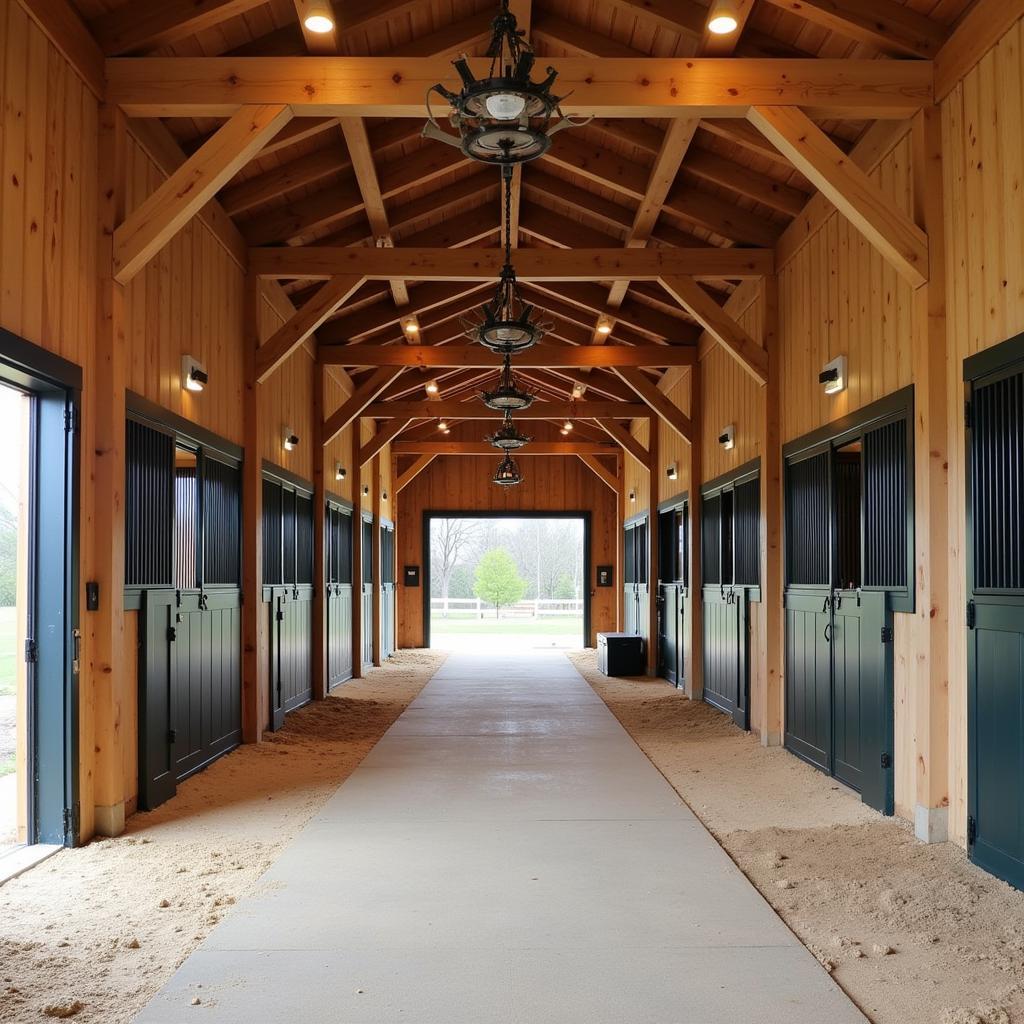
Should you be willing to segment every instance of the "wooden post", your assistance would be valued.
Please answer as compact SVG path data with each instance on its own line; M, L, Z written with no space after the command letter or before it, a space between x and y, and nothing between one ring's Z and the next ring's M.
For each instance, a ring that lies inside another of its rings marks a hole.
M762 282L764 310L764 346L768 357L767 376L763 397L761 485L760 489L762 590L762 610L765 640L761 651L755 653L754 657L764 656L762 706L755 710L762 746L776 746L782 744L784 699L783 523L782 456L781 445L781 373L778 325L778 283L776 275L768 275Z
M359 678L363 677L362 644L364 624L362 620L363 576L362 562L363 558L362 529L362 481L363 473L359 458L361 444L360 431L360 421L357 417L351 426L351 466L353 503L352 574L353 583L352 622L352 678Z
M688 642L686 646L688 654L684 668L686 693L693 700L701 700L703 693L703 640L701 515L702 451L704 429L701 367L699 361L690 369L690 416L693 427L693 440L689 447L689 604L685 630Z
M618 479L617 502L617 519L616 523L617 535L615 547L616 553L616 564L614 580L616 591L616 630L620 632L625 631L625 597L624 588L625 546L624 525L626 518L626 504L627 498L625 478L625 457L620 447L616 454L616 474Z
M648 624L647 669L649 675L657 676L659 664L658 609L660 556L659 547L659 518L658 509L660 490L660 419L651 416L649 423L649 508L648 531Z
M327 667L326 584L326 519L325 452L322 439L324 416L325 384L325 367L315 359L312 364L313 384L313 452L314 456L313 475L314 492L313 497L313 560L312 687L313 699L324 699L327 695L328 671Z
M380 454L376 454L371 463L372 480L371 485L372 518L373 526L371 537L372 579L372 649L373 665L379 667L382 663L382 593L381 494Z
M925 107L914 117L912 129L912 162L915 221L928 235L928 282L915 291L912 348L916 377L915 400L915 483L916 611L909 625L914 634L915 660L911 668L914 733L916 738L915 835L924 842L946 842L948 831L949 668L950 664L948 433L947 382L948 366L945 323L945 289L941 117L937 107Z
M84 579L99 584L99 609L85 613L87 652L83 723L93 734L83 734L83 779L92 781L91 806L84 807L82 839L94 832L112 837L124 832L126 792L122 727L127 727L124 616L125 483L126 359L124 288L115 279L113 240L116 227L125 217L127 129L123 113L113 106L101 107L99 145L104 156L100 168L97 326L91 365L86 366L87 443L83 446L86 463L83 475L85 520L82 532L85 543Z
M262 598L262 503L263 491L261 445L261 388L256 377L256 354L259 344L260 283L255 274L246 275L244 302L244 371L243 416L244 450L243 473L243 563L242 571L243 605L242 612L243 642L242 726L243 742L260 743L265 721L264 706L269 684L269 666L266 659L267 645L265 614Z

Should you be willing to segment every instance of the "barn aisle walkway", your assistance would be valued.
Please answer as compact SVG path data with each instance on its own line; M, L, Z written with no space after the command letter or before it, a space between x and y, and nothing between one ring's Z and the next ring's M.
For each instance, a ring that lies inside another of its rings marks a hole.
M145 1024L270 1024L298 1021L308 1024L741 1024L863 1024L864 1018L788 930L671 789L563 654L526 653L513 659L456 653L262 879L256 894L236 906L137 1019Z

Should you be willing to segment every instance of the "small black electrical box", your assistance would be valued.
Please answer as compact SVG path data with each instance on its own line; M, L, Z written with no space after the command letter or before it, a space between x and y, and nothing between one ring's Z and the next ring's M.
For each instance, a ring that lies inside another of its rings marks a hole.
M417 565L404 565L403 579L404 585L408 587L420 587L420 567Z
M596 570L597 582L597 587L611 587L614 583L614 567L611 565L599 565Z
M86 611L95 611L99 610L99 583L95 581L88 581L85 588L86 592Z
M597 654L598 668L603 674L611 676L636 676L643 675L645 671L645 657L644 638L636 634L618 633L597 633Z

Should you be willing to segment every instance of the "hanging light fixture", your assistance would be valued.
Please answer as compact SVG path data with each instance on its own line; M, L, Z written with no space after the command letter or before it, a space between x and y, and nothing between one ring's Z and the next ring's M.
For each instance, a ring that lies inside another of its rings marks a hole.
M552 325L541 321L535 306L524 301L521 295L512 263L511 209L512 179L510 167L503 174L505 193L504 215L505 227L505 260L493 298L479 308L480 320L461 320L466 336L493 351L507 355L526 350L541 340Z
M589 118L580 121L564 116L559 107L562 98L550 93L558 72L548 66L547 77L541 82L530 81L536 55L518 27L515 16L509 9L509 0L501 0L501 9L492 24L492 38L485 54L491 61L487 77L476 79L465 55L452 62L462 81L462 90L455 94L439 82L427 91L428 121L423 130L423 136L460 148L468 157L485 163L511 166L537 158L549 149L552 136L562 129L588 123ZM452 135L441 128L430 107L431 93L436 93L451 106L450 122L459 135Z
M500 375L497 388L492 391L482 392L480 396L482 401L487 407L499 411L528 409L534 400L535 395L519 388L511 367L511 361L510 356L506 354Z
M522 483L522 478L517 462L507 453L499 466L493 478L493 483L503 486L513 486Z
M494 447L507 451L518 449L523 447L531 441L532 437L520 433L514 424L510 410L506 408L502 425L494 434L486 435L485 439Z

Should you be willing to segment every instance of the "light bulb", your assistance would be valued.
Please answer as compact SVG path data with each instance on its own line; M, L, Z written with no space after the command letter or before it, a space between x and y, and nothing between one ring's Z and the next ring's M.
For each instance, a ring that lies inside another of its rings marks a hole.
M334 23L330 18L323 14L312 14L305 18L304 23L305 27L310 31L317 34L325 34L331 32L334 27Z
M486 97L486 107L489 114L497 120L514 120L520 117L526 107L526 99L514 93L498 93Z
M607 319L603 318L598 322L597 328L597 332L604 335L611 333L612 329L612 325Z
M425 389L428 394L434 395L438 393L439 387L436 381L431 381L425 385Z
M573 424L569 421L565 421L563 428L563 432L566 433L570 432L573 428Z
M712 33L718 35L725 35L735 31L738 25L736 18L731 15L725 14L714 16L708 23L708 30Z

